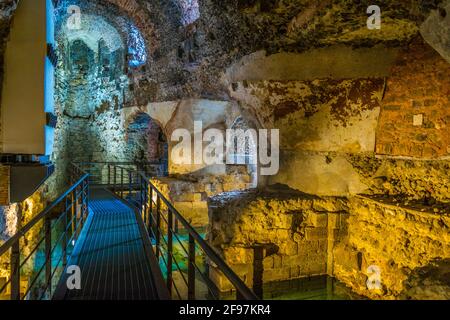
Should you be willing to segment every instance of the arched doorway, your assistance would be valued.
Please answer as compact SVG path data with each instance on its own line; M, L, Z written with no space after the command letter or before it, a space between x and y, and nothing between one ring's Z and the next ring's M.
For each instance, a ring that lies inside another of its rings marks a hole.
M129 161L137 164L149 174L154 175L168 175L168 142L165 133L159 124L147 114L143 113L139 113L133 117L127 128L127 156ZM154 172L156 167L158 172Z

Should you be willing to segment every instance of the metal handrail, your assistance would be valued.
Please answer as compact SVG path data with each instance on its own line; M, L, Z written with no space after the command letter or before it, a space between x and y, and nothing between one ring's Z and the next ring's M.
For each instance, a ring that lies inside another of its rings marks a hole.
M223 274L234 287L237 292L237 298L247 300L258 300L258 297L246 285L242 280L225 262L220 256L200 235L194 228L160 191L157 188L144 173L125 168L118 165L110 164L113 168L114 177L109 182L113 189L113 191L117 191L117 184L123 183L123 173L126 172L129 177L135 175L138 181L129 181L128 196L135 192L141 193L139 199L135 205L141 213L141 217L146 225L148 229L150 236L156 240L156 256L160 257L161 232L160 228L161 220L161 216L160 212L161 206L161 200L167 208L169 217L165 221L167 225L167 235L169 238L166 244L169 247L167 260L163 260L169 270L168 281L168 287L170 292L173 284L171 277L173 256L171 251L171 247L173 242L173 235L177 233L172 229L178 229L173 224L173 218L182 225L189 235L189 266L191 270L188 270L188 278L192 281L192 273L195 273L195 243L199 246L209 259ZM156 226L146 222L155 218L152 212L153 205L156 205ZM195 275L192 283L187 285L193 287L187 289L194 291L194 295L190 293L190 299L195 297ZM116 193L129 202L133 200L124 197L124 188ZM156 203L152 200L153 192L157 195ZM119 178L120 182L118 182L117 173L122 174ZM156 227L156 235L151 231ZM131 186L139 186L138 190ZM147 198L150 193L150 199Z
M240 293L244 299L249 300L253 300L258 299L256 295L248 288L242 280L224 261L217 253L198 233L186 220L178 211L165 197L154 185L151 181L147 181L152 187L153 189L163 201L165 205L169 208L181 223L185 229L194 239L197 242L208 257L222 272L227 278L236 288Z
M36 224L40 222L45 218L50 215L51 211L58 205L71 193L83 183L89 176L89 174L86 174L76 183L65 192L56 200L53 202L40 213L30 220L30 222L25 226L20 229L15 235L10 238L0 246L0 256L10 249L21 237L25 236L27 232L33 228Z
M69 255L68 248L73 241L77 239L79 233L83 227L88 215L89 187L89 174L80 169L78 180L73 184L67 190L23 227L19 229L17 233L5 242L0 248L0 257L10 250L10 272L9 279L0 289L0 294L10 286L11 290L10 297L11 300L18 300L25 299L28 294L32 294L32 290L35 288L43 291L39 295L38 299L43 299L48 292L50 297L52 294L52 284L55 278L56 272L61 262L64 269ZM21 270L30 259L33 254L37 254L39 247L44 243L45 260L42 266L34 276L30 278L30 282L23 296L20 289L21 275ZM20 241L27 233L41 222L43 223L42 229L44 234L31 251L21 262L21 246ZM52 263L52 259L58 245L62 245L62 251L56 266L53 268ZM63 231L61 235L53 239L52 232L63 222ZM45 270L45 282L39 287L35 287L36 282ZM56 216L53 211L61 204L65 204L65 210ZM54 246L51 242L55 239ZM56 222L52 226L52 220Z

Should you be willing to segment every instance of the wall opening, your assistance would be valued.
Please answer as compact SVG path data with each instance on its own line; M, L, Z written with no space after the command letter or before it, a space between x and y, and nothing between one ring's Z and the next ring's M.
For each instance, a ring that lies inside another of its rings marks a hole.
M168 163L169 155L168 141L164 132L160 125L148 115L144 113L138 113L133 119L128 126L126 136L129 161L136 163L144 167L149 164L161 164L162 168L162 175L168 175Z

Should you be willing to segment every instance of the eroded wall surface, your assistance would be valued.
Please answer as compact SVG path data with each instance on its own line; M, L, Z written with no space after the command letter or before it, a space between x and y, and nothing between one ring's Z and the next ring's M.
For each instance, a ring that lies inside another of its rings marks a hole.
M251 192L223 194L209 200L210 222L209 239L236 273L240 275L251 288L254 284L254 279L260 279L265 283L326 274L335 277L360 295L376 299L448 299L448 281L447 277L450 235L448 205L443 214L437 214L429 207L422 205L405 206L383 197L373 198L359 196L351 198L320 197L297 193L287 189L273 189L263 193ZM213 268L212 275L224 291L228 288L226 281ZM373 270L379 270L379 278L373 278ZM257 250L262 250L262 254L256 254Z
M333 251L333 273L337 278L345 283L358 293L376 299L446 299L450 297L448 290L448 271L450 267L448 259L450 252L450 216L448 212L440 215L425 207L419 208L403 207L393 203L384 203L377 200L360 197L355 197L349 202L348 235ZM379 268L379 277L373 278L371 266ZM379 286L373 281L374 286L369 288L368 281L372 284L373 279L379 279ZM423 272L428 268L431 272Z

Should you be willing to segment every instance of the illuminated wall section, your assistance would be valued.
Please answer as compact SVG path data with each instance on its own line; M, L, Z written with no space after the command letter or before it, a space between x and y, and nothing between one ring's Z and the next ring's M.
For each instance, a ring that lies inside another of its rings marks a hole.
M54 68L47 56L47 43L54 43L53 5L51 0L21 0L18 5L12 25L5 57L5 69L2 102L3 153L14 154L44 155L51 151L51 140L53 128L47 128L47 112L53 113Z

